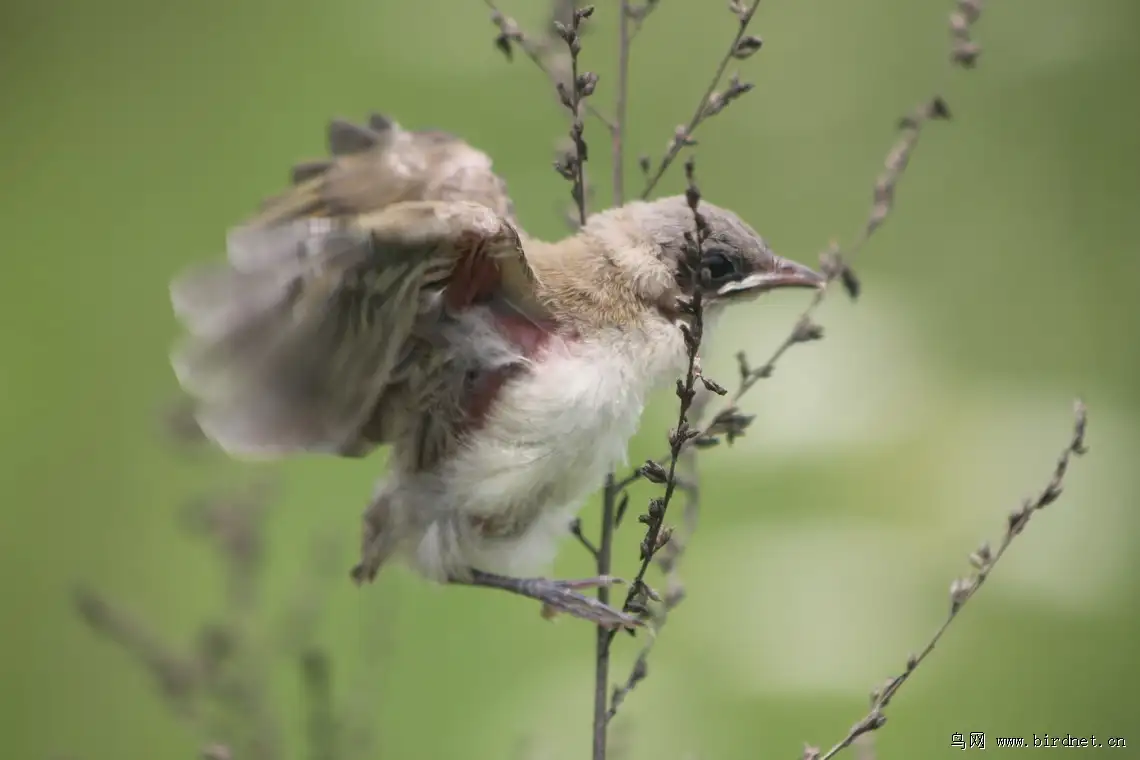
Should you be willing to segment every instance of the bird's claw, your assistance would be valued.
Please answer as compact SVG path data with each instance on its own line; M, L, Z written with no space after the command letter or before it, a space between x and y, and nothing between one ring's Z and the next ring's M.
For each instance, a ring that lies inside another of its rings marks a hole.
M595 598L587 597L577 591L586 589L607 587L624 582L611 576L603 576L573 580L556 580L544 578L520 578L492 573L471 568L448 579L448 583L499 589L541 602L543 606L543 616L549 619L559 613L564 613L612 630L622 628L629 630L644 627L645 623L638 617L616 609Z
M535 579L531 581L530 595L542 602L542 614L544 618L551 619L560 613L568 614L608 629L632 629L644 626L644 622L638 618L605 604L599 600L580 594L578 590L612 586L624 582L608 575L593 578L570 580L557 580Z

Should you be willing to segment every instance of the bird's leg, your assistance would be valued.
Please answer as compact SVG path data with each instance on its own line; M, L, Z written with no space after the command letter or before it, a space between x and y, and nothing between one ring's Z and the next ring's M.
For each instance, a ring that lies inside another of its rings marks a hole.
M570 580L558 580L542 578L519 578L491 573L472 568L464 571L451 573L447 579L448 584L486 587L499 589L536 600L543 604L544 612L565 613L610 629L626 628L631 629L645 625L640 619L578 592L613 585L622 581L609 576ZM351 572L356 584L370 582L397 547L399 535L403 535L399 521L399 512L393 509L391 493L382 485L363 514L362 527L361 560ZM488 529L488 525L480 524L479 528Z
M357 585L374 580L381 566L396 548L397 526L394 519L391 497L385 486L381 486L362 516L361 560L350 572Z
M611 629L640 627L643 621L577 591L613 585L620 582L617 578L606 576L574 580L557 580L541 578L516 578L470 569L465 576L456 575L448 579L450 584L477 586L500 589L542 602L545 610L565 613Z

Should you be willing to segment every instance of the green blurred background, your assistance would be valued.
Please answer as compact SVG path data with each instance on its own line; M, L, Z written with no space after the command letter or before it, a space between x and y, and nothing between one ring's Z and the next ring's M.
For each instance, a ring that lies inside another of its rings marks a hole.
M1037 520L896 704L876 741L881 758L942 757L954 732L1124 736L1132 746L1110 756L1140 756L1138 525L1140 386L1137 214L1140 192L1139 5L1132 0L1013 0L991 3L975 32L986 48L977 72L947 74L947 1L768 1L753 24L767 45L739 68L757 89L701 130L697 156L705 196L746 216L780 252L811 261L832 237L850 241L861 225L896 118L940 88L956 120L929 126L899 191L897 210L858 265L866 294L856 305L835 297L821 313L828 340L796 349L748 403L759 419L743 443L705 456L705 508L683 572L691 595L659 639L649 678L627 702L613 740L627 758L797 758L804 741L830 745L863 713L868 693L924 642L945 614L947 587L981 539L998 537L1007 511L1044 480L1069 431L1071 397L1088 398L1092 453L1075 468L1065 498ZM450 129L491 153L532 232L556 236L569 189L548 166L564 121L540 73L523 59L509 66L490 45L494 32L478 0L414 3L344 0L7 2L0 9L0 227L3 236L0 585L4 616L0 653L0 747L5 758L192 758L203 741L169 715L131 659L78 624L68 597L77 581L100 588L140 613L167 639L185 644L220 607L218 563L174 519L185 499L268 470L182 454L160 442L159 412L176 390L165 357L174 329L165 286L178 267L220 253L226 228L283 185L291 161L322 154L324 121L384 110L409 127ZM581 758L587 756L593 631L573 621L543 622L530 604L488 592L431 588L397 571L360 593L339 573L351 564L358 517L381 462L291 461L270 524L269 598L283 606L308 574L313 537L343 539L319 637L334 657L338 697L363 673L367 688L352 700L378 733L382 758ZM735 24L722 2L665 0L635 42L629 152L659 155L675 124L687 118ZM738 347L760 359L792 324L801 297L784 295L734 316L716 336L710 374L728 384ZM598 99L612 95L614 7L602 1L583 61L602 76ZM302 720L295 665L284 661L275 676L278 718L296 746ZM630 451L633 462L658 452L672 404L663 396ZM592 172L605 202L607 144L594 123ZM622 531L618 572L630 573L640 535L632 526ZM545 18L545 2L503 5L532 30ZM587 573L583 552L567 544L557 572ZM617 674L627 669L636 642L618 639Z

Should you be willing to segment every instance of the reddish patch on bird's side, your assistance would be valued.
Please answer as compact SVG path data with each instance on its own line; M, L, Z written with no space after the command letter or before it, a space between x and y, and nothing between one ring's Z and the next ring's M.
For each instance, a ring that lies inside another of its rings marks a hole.
M456 246L462 253L457 259L444 293L444 302L448 308L457 311L494 299L500 288L502 279L501 262L488 253L491 246L485 237L469 232L462 235L456 242ZM496 329L516 347L521 355L532 360L538 359L556 334L562 340L575 340L578 336L558 330L558 325L550 321L536 321L515 312L498 310L495 316ZM469 431L479 428L507 381L527 371L525 365L513 365L483 372L473 379L463 404L466 419L462 429Z
M500 368L482 373L474 381L464 404L467 430L477 429L482 425L489 410L507 381L529 370L522 364ZM500 332L517 347L522 355L529 359L538 359L555 336L556 326L551 322L538 323L518 314L508 313L496 315L496 323Z

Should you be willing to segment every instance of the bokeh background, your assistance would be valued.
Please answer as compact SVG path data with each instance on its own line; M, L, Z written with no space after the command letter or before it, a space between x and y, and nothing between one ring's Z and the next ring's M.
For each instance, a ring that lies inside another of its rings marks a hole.
M864 712L868 693L929 637L946 612L948 587L980 540L999 537L1007 511L1044 482L1069 430L1071 398L1081 393L1091 407L1090 456L1078 462L1063 500L1037 519L893 708L876 741L880 757L943 757L954 733L1124 736L1131 746L1112 757L1140 756L1138 498L1140 494L1140 307L1135 302L1138 256L1140 6L1130 0L1012 0L990 4L975 33L986 49L976 72L948 72L947 1L765 2L753 26L767 45L739 68L756 90L701 129L697 154L705 197L740 211L780 252L810 261L833 238L850 241L861 227L896 118L940 90L956 119L928 127L898 194L897 210L858 264L866 292L857 304L834 297L821 312L827 340L795 349L746 404L758 420L742 443L704 457L705 509L683 571L690 594L660 638L648 680L628 699L614 743L628 758L798 758L804 741L830 745ZM593 631L571 619L547 624L528 603L483 591L430 588L400 571L359 592L347 580L359 515L381 461L298 460L280 468L241 466L165 444L159 415L176 390L165 357L176 329L166 301L170 275L193 260L220 255L225 230L283 185L291 161L322 154L326 118L385 111L410 127L454 130L491 153L534 233L560 235L568 188L550 169L553 145L566 126L541 74L523 59L510 65L493 49L486 8L476 0L438 2L7 0L0 7L1 324L0 743L5 758L193 758L204 740L171 715L133 659L80 625L70 603L75 584L93 585L134 610L166 641L191 646L199 624L224 610L217 558L187 535L176 516L185 500L266 474L281 478L269 525L265 608L282 610L302 587L325 603L316 641L334 660L334 689L377 733L382 758L581 758L587 756ZM735 25L722 2L664 1L634 44L629 153L659 156L674 126L688 117ZM737 348L762 358L791 326L803 296L780 295L728 319L706 364L712 376L732 382ZM306 757L297 663L283 658L268 687L293 758ZM613 94L615 2L601 3L583 57L601 76L599 103ZM633 462L658 452L673 406L663 395L630 450ZM310 545L318 538L341 541L333 575L314 581ZM591 123L593 175L606 202L608 149L600 127ZM640 535L632 524L621 532L618 571L631 572ZM531 30L546 18L545 2L503 4ZM583 552L567 543L556 570L569 576L589 572ZM626 671L636 642L619 638L616 676ZM683 187L679 170L664 183L670 193Z

